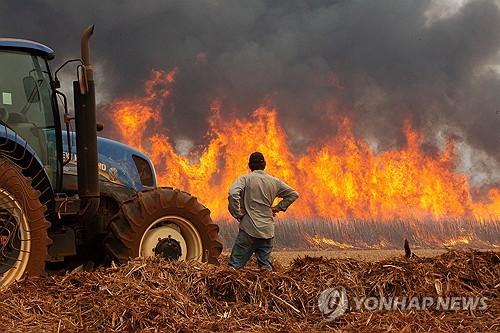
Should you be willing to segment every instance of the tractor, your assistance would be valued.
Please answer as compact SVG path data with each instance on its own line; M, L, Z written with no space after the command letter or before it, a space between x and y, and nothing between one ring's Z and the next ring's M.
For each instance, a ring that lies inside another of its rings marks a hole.
M198 202L197 198L186 192L169 187L158 187L153 163L146 155L124 144L96 135L104 127L96 121L95 89L89 43L95 27L89 26L83 33L81 40L81 58L68 60L53 75L48 64L55 56L52 49L40 43L22 39L0 38L0 289L27 275L45 275L48 267L78 263L123 263L134 257L158 256L171 260L193 260L217 264L222 247L218 234L220 228L212 222L209 209ZM57 76L59 70L68 64L75 65L76 73L73 85L74 115L69 114L67 97L60 90L61 84Z

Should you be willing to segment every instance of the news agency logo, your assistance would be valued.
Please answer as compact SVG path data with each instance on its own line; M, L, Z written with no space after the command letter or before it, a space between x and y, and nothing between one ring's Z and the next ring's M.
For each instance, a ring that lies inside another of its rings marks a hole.
M347 292L344 287L340 286L335 288L328 288L322 291L318 299L318 307L326 320L331 321L343 315L348 309L359 312L364 311L375 311L379 310L394 311L409 311L413 310L418 311L432 310L441 311L467 311L486 310L488 306L486 297L478 296L465 296L411 297L402 296L388 297L352 297L353 303L349 308Z
M344 314L348 307L348 301L346 289L341 286L334 288L330 288L323 290L318 299L318 306L323 315L327 320L331 321L339 317Z

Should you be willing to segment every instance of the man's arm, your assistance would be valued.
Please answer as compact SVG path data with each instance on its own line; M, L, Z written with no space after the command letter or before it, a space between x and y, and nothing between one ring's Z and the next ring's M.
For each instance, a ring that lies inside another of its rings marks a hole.
M234 181L229 190L228 199L228 209L230 213L233 217L239 221L245 215L241 206L241 197L245 187L245 182L244 177L240 177Z
M274 207L273 212L275 213L279 211L286 211L289 206L296 200L300 197L299 196L298 192L284 182L278 179L278 188L277 197L282 198L282 200Z

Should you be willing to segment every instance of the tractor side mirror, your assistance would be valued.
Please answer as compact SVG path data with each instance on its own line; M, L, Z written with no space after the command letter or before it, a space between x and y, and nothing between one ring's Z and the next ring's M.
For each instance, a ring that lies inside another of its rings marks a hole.
M38 87L36 80L31 76L27 76L23 78L23 84L25 96L28 103L35 103L39 102L40 98Z
M79 87L81 95L86 95L88 91L88 82L87 78L86 71L85 67L81 65L82 66L78 66L77 74L78 78Z

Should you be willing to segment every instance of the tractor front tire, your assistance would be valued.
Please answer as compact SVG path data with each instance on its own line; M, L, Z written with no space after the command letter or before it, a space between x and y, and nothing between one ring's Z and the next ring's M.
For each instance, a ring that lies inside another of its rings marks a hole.
M30 180L23 175L20 167L7 159L0 157L0 282L0 290L26 275L43 275L45 271L45 261L48 251L48 247L51 242L48 236L47 230L50 225L45 216L46 207L39 201L40 193L33 188Z
M211 221L209 209L200 204L195 197L186 192L171 188L158 188L138 193L121 205L120 210L110 221L108 235L104 241L105 250L112 259L125 264L130 258L160 255L170 259L193 260L218 264L218 258L222 250L222 244L218 238L219 227Z

